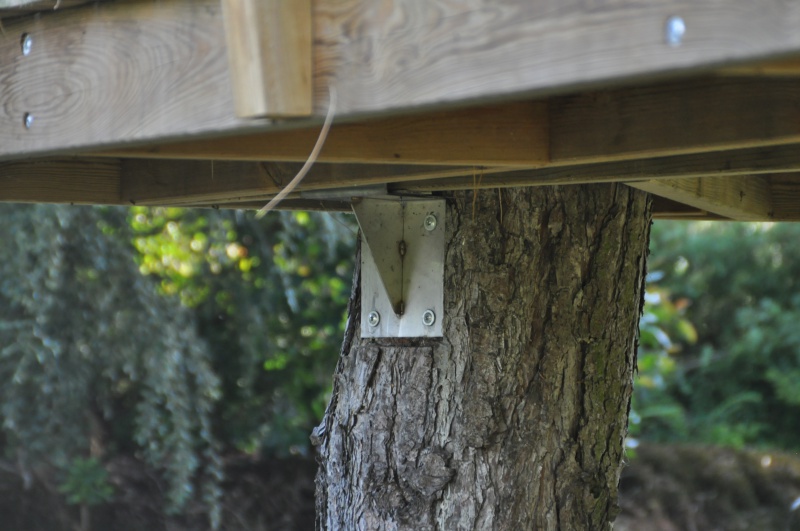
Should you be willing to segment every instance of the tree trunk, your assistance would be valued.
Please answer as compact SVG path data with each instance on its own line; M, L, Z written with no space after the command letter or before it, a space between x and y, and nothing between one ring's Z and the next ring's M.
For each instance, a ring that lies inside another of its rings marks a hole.
M317 485L318 528L329 530L549 530L608 529L617 512L617 492L630 399L651 215L648 195L619 184L519 189L458 194L447 201L444 339L359 339L358 293L355 287L347 333L334 380L334 390L326 415L312 436L320 457Z

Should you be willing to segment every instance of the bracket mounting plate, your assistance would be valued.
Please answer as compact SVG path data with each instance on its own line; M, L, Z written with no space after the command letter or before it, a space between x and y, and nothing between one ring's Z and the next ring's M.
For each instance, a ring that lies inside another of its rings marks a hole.
M442 337L445 224L446 207L443 199L391 197L385 198L353 198L353 206L363 237L361 256L361 337Z

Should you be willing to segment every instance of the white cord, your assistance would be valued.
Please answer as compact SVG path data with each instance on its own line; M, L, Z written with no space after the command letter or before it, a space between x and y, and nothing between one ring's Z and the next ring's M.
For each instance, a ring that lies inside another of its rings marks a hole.
M256 213L255 218L259 219L274 208L299 184L314 164L324 144L333 120L336 111L337 95L335 87L329 86L329 108L318 139L310 155L303 166L295 177L278 194Z

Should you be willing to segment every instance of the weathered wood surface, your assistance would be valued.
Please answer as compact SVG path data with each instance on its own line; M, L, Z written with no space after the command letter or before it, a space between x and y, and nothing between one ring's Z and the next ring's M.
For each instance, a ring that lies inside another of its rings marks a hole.
M709 177L690 179L676 179L652 180L630 183L632 187L645 191L734 220L746 221L773 220L775 216L770 186L766 179L756 176L731 176L729 177Z
M122 179L121 194L123 202L147 205L207 202L217 203L272 198L297 174L301 164L291 163L142 160L130 159L122 162ZM379 181L403 182L407 180L426 179L473 173L473 168L436 166L370 165L346 164L337 165L317 164L311 169L296 191L334 190L373 184Z
M314 3L314 75L317 121L325 111L328 85L338 88L340 117L355 118L436 107L567 92L589 86L614 85L651 78L712 69L727 64L775 57L800 51L800 5L780 0L702 0L661 0L643 3L623 1L590 7L582 0L551 2L468 0L454 2L423 0L343 0L319 0ZM265 121L236 120L219 0L143 0L107 2L9 22L0 44L0 84L3 88L0 118L0 158L132 143L155 143L183 137L217 136L279 126ZM688 29L680 47L666 44L663 27L668 15L683 15ZM21 33L35 37L31 55L23 57L18 46ZM25 112L36 118L30 130L22 126ZM313 120L298 125L312 126Z
M138 2L107 2L4 22L5 34L0 37L0 158L96 145L169 137L177 137L236 128L251 123L235 117L219 0L146 0ZM21 36L27 33L33 39L30 53L25 57L20 46ZM29 129L23 124L26 112L34 118Z
M551 98L543 101L523 102L366 121L355 124L335 125L319 159L329 161L385 162L536 166L572 165L800 143L800 85L791 79L703 78L685 82L662 83L632 88L612 89ZM149 148L109 151L110 156L255 160L305 160L318 133L314 130L263 133L211 140L160 144ZM758 165L758 155L746 151L742 156L730 155L735 165ZM706 169L720 162L720 156L712 155L706 163L700 156L686 161ZM779 156L789 158L785 153L767 155L771 161Z
M589 162L679 154L800 142L800 85L791 79L707 78L683 82L662 83L628 89L591 92L550 100L550 143L552 160L564 162Z
M317 160L325 162L392 163L419 164L536 166L543 165L548 162L547 105L543 102L521 102L495 106L487 106L370 120L362 122L333 125ZM127 149L99 153L108 156L181 159L303 161L307 159L320 131L315 128L159 145L138 149Z
M0 162L0 202L102 204L111 205L121 204L121 165L118 159L57 159L55 160Z
M0 17L12 16L39 11L46 11L63 9L93 2L93 0L0 0Z
M236 114L241 117L286 117L309 116L313 110L312 77L312 0L222 0L228 55Z
M757 175L800 172L800 145L789 145L660 157L589 164L565 165L547 165L541 168L512 171L488 171L478 168L459 177L447 178L441 175L434 179L404 181L399 183L390 183L390 190L416 193L479 188L495 188L525 186L540 186L589 183L596 182L628 182L658 179Z
M346 201L352 196L377 191L363 188L383 183L387 192L412 194L461 190L483 190L502 197L501 189L509 187L567 185L607 182L624 182L673 201L657 203L653 213L659 217L685 218L698 216L722 219L777 221L800 220L800 182L796 160L800 151L794 145L732 152L719 152L717 160L700 162L697 154L649 160L510 171L504 167L344 164L319 163L313 167L291 198L295 200L312 197L309 204L318 209L320 205ZM32 161L0 162L0 201L52 203L221 206L251 208L273 198L299 170L299 163L92 158L54 158ZM770 171L776 163L796 168L785 174ZM682 203L686 208L675 208Z

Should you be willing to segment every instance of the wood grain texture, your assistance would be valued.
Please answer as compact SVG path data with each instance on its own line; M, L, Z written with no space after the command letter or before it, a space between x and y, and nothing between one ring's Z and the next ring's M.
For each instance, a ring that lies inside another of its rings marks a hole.
M772 174L786 172L800 172L800 145L789 145L660 157L564 166L550 165L540 168L501 172L497 171L487 172L480 170L457 177L410 181L399 183L390 183L390 189L395 191L426 192L449 190L578 184L597 182L628 182L655 179Z
M121 169L118 161L111 159L88 160L84 159L52 159L54 160L11 162L0 163L0 202L56 203L93 204L103 204L112 205L121 203L120 198Z
M768 177L772 193L772 197L775 221L800 221L800 173L784 174L772 175Z
M782 0L675 0L592 2L581 0L456 0L345 0L316 3L317 89L321 89L334 80L342 97L342 109L382 110L393 107L400 99L416 105L490 97L515 97L520 94L559 92L589 85L605 85L664 76L797 52L800 47L800 5ZM671 47L665 43L665 21L676 13L685 20L687 31L680 47Z
M717 71L718 75L729 76L763 76L786 77L795 77L800 76L800 57L795 56L790 58L770 61L761 61L753 63L741 64L723 68Z
M800 143L800 86L793 79L705 78L696 80L584 93L538 101L506 104L369 121L335 126L321 154L321 160L331 161L436 163L486 165L541 166L573 165L706 152ZM257 134L221 139L172 143L143 149L110 151L111 156L184 158L304 160L316 137L316 129ZM678 163L697 166L698 175L713 172L724 156L731 166L738 166L743 173L776 170L776 158L784 158L793 169L797 159L786 152L745 152L740 155L716 155L704 161L700 156ZM663 160L669 169L675 164Z
M297 173L301 165L293 163L162 160L147 160L131 159L122 161L122 173L121 198L126 203L142 205L189 203L215 203L270 198L279 192ZM329 164L315 164L297 188L297 192L338 189L371 184L378 182L414 180L461 175L475 171L471 168L460 167L387 165Z
M545 102L522 102L372 120L356 123L334 124L317 160L324 162L391 163L422 164L540 166L548 161L547 109ZM100 154L111 156L183 159L303 161L307 158L320 132L316 129L294 130L216 139L163 144L141 149L111 150Z
M320 120L327 104L327 86L335 85L340 96L339 114L347 119L548 94L562 94L589 86L614 86L656 76L661 78L789 54L800 51L800 4L778 0L659 0L648 2L633 0L587 4L584 0L543 1L509 0L321 0L314 2L314 70L316 122ZM0 122L0 157L17 157L75 149L86 150L135 142L152 144L182 137L217 136L287 125L235 119L219 0L142 0L109 2L62 11L9 24L0 45L0 84L3 88ZM664 43L664 20L678 12L686 20L687 32L681 47L670 47ZM18 43L21 32L29 32L37 39L33 53L22 60ZM21 120L27 111L35 116L35 127L25 131ZM310 119L295 126L314 126Z
M746 221L774 221L774 212L772 194L769 183L766 179L759 177L732 176L730 177L710 177L690 179L663 179L629 183L633 187L684 204L735 220Z
M236 114L241 117L293 117L311 115L313 108L312 79L312 41L311 0L222 0L227 45Z
M5 22L5 35L0 42L0 158L19 157L26 154L75 149L82 147L188 135L234 128L251 123L235 118L222 23L218 1L191 0L106 2ZM34 40L30 54L24 57L20 48L20 38L26 32ZM22 122L27 112L34 117L31 127L27 129Z
M800 86L792 79L710 78L680 83L665 83L629 89L594 92L552 99L550 107L550 136L551 158L553 162L592 162L792 143L800 142Z
M0 0L0 17L15 16L30 12L63 9L93 2L93 0Z

